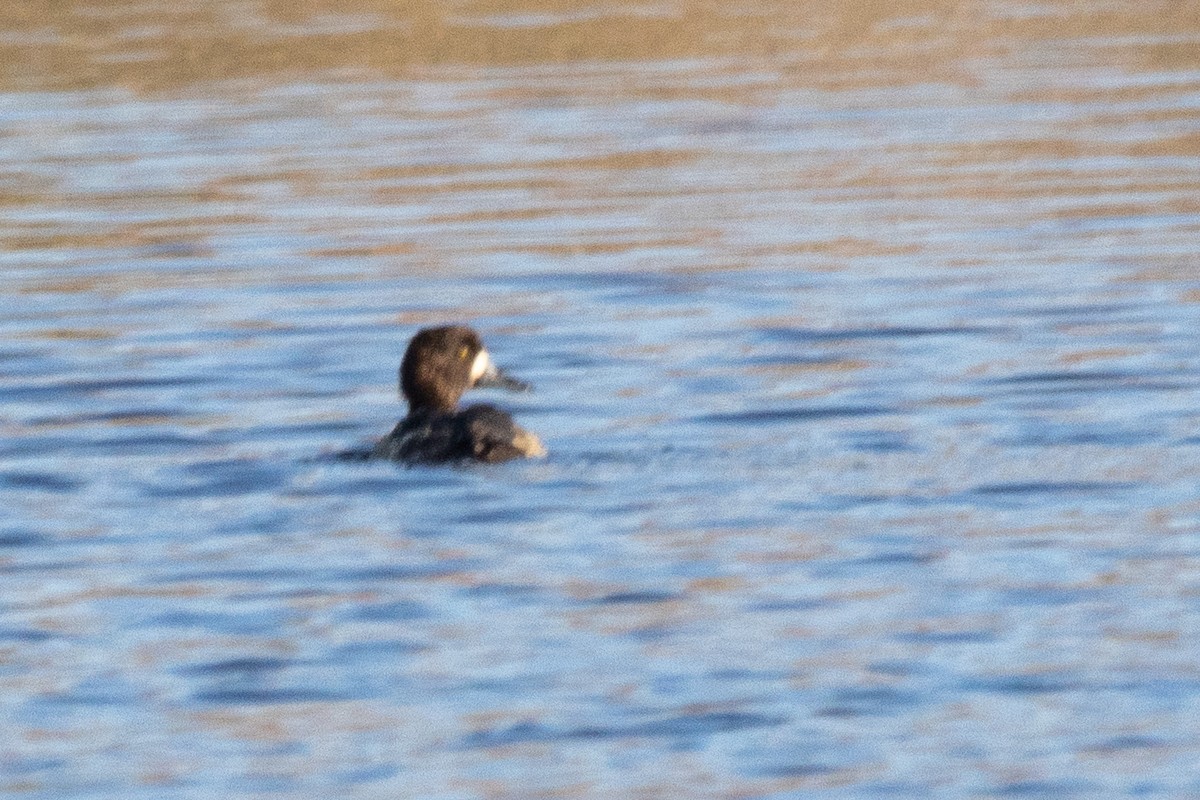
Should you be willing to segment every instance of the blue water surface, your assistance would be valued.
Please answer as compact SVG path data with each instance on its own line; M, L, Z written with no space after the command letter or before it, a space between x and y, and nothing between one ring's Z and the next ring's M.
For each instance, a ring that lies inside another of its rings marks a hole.
M108 87L0 96L4 301L0 335L0 795L35 798L631 798L1184 797L1200 794L1200 270L1200 161L1164 156L1160 144L1195 135L1200 73L1118 71L1098 41L1092 58L963 56L964 82L813 86L759 64L699 61L431 70L404 80L313 74L144 94ZM538 387L532 395L485 394L546 441L548 458L486 467L413 468L335 458L386 433L402 413L394 374L407 339L421 326L449 322L477 326L499 364Z

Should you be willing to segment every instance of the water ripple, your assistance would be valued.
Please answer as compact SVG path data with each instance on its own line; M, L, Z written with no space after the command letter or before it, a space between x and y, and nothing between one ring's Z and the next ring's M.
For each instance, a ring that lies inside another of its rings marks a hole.
M7 301L0 329L0 793L34 797L188 797L651 798L1196 797L1200 540L1200 343L1196 197L1200 197L1200 20L1176 3L1041 3L1030 0L825 4L615 3L597 11L527 0L516 15L450 3L311 3L203 4L40 3L6 16L0 51L0 271ZM403 412L395 371L414 330L454 321L477 327L496 361L537 384L536 394L469 394L502 407L549 443L549 458L489 467L406 468L361 457Z
M641 738L646 737L680 739L704 738L715 735L750 729L779 726L787 722L786 718L745 712L708 712L695 714L686 714L620 726L596 726L588 725L557 727L535 722L520 722L510 726L479 731L465 737L461 745L467 748L493 748L533 742L549 742L565 740L592 740Z

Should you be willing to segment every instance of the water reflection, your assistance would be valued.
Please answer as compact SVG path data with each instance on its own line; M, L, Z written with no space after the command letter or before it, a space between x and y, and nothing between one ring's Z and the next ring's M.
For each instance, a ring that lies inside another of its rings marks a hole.
M1197 276L1200 28L1187 4L1076 9L1030 2L764 3L749 11L710 4L205 3L184 7L78 1L9 7L0 44L0 265L9 301L0 321L0 707L0 792L22 797L328 794L369 797L913 796L1194 794L1197 566ZM414 328L465 320L539 392L505 401L549 442L550 460L491 468L411 469L328 457L384 434L401 413L394 370Z

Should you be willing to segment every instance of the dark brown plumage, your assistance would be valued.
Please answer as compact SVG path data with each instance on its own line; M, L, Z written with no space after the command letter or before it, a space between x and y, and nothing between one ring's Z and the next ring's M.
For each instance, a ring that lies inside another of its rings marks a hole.
M401 391L409 402L410 412L420 410L454 412L463 393L472 386L471 371L475 359L484 348L481 340L474 330L463 326L447 326L420 330L411 340L402 361L399 374Z
M530 386L505 374L493 364L477 333L466 326L447 326L421 330L412 339L402 360L399 377L401 391L409 403L409 414L375 447L374 456L410 463L436 463L460 460L474 460L492 463L520 457L545 456L546 450L535 435L519 427L506 412L488 404L475 404L459 411L458 403L462 395L471 388L488 386L522 391L529 390Z

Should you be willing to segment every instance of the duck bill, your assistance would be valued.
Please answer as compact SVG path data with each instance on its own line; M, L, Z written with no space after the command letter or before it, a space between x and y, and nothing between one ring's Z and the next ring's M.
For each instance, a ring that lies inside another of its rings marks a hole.
M533 387L528 383L510 376L495 365L486 349L479 351L471 368L471 386L478 388L499 388L522 392L530 391Z
M533 390L532 384L513 377L489 362L483 373L479 376L474 385L477 388L496 388L519 392L528 392Z

